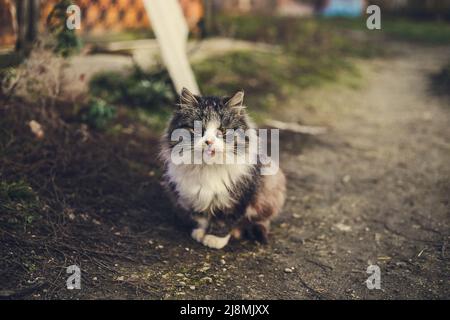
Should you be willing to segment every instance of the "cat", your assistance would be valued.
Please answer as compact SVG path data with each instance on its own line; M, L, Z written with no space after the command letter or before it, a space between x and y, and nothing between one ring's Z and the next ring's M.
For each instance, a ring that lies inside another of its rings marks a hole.
M274 175L260 175L261 163L253 160L258 159L255 150L250 150L249 141L257 136L255 128L243 105L244 92L240 90L231 97L200 96L192 94L188 89L183 88L178 103L161 142L161 157L164 162L163 183L178 207L178 212L192 223L192 238L210 248L220 249L226 246L231 239L250 239L267 244L270 224L271 220L279 214L285 201L286 185L285 177L280 168ZM201 163L175 163L173 159L174 149L184 147L180 154L195 157L194 152L195 147L200 148ZM227 140L229 130L251 132L241 140L246 148L242 151L234 139ZM174 132L189 132L189 139L197 133L197 141L173 139ZM225 161L205 161L204 157L214 160L232 155L244 161L229 164Z

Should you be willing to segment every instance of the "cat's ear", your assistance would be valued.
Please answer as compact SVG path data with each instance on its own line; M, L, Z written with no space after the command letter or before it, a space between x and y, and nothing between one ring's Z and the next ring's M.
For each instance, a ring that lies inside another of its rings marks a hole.
M194 94L187 89L188 88L183 88L181 92L180 98L179 101L179 106L183 107L192 107L198 104L198 101Z
M245 106L243 106L244 92L245 91L241 90L237 92L232 96L232 97L226 100L225 106L229 108L233 108L234 109L239 113L244 109L245 109Z

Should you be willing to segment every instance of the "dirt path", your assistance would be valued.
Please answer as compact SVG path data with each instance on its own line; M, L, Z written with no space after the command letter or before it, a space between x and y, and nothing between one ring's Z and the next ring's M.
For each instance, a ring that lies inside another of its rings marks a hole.
M281 163L289 178L289 193L285 213L274 229L270 246L262 246L234 244L222 252L211 251L194 243L185 235L164 236L162 252L165 257L157 266L142 266L142 271L152 275L151 283L157 284L161 291L153 298L267 298L271 299L374 298L450 298L448 252L449 229L450 159L450 111L444 102L428 94L428 75L439 68L450 55L450 49L399 47L396 58L371 62L364 68L368 80L358 89L340 85L303 93L301 98L291 102L299 106L281 114L284 120L296 120L329 126L331 133L315 138L283 133L281 139L282 152ZM366 268L372 264L379 265L381 272L381 290L368 290L365 284L367 277Z
M261 246L250 243L232 243L223 251L210 250L196 243L174 223L170 203L162 195L158 181L157 163L153 160L157 151L157 142L135 136L118 137L126 143L115 145L113 140L87 147L81 142L65 157L63 169L55 170L54 195L63 197L65 207L51 226L51 234L34 235L28 232L23 240L11 233L3 234L4 252L13 263L13 258L40 261L46 270L37 269L24 275L12 267L7 283L15 287L16 281L27 287L34 281L43 281L47 287L29 294L29 298L47 298L226 299L450 298L448 247L450 202L450 110L446 102L428 93L428 74L439 69L450 55L450 48L425 48L408 46L396 48L396 57L367 62L363 67L363 84L358 87L336 84L302 93L280 110L279 119L328 126L329 134L312 137L284 132L281 136L281 166L288 176L288 199L284 214L274 226L270 245ZM66 267L70 264L78 264L82 271L82 290L66 290ZM372 264L381 267L381 290L369 290L365 284L367 267ZM81 176L74 186L70 179L74 172ZM50 147L48 157L58 148ZM47 241L41 249L36 243ZM116 181L109 176L114 171Z
M437 70L450 55L449 49L407 47L395 48L399 51L397 58L370 63L367 67L370 80L357 90L339 87L329 88L328 92L307 92L301 103L305 110L297 117L329 126L332 132L308 144L299 156L292 158L292 151L285 155L284 166L290 177L290 200L288 204L288 214L294 214L299 219L284 218L288 226L277 230L283 239L278 240L279 249L290 253L279 257L282 266L296 266L295 276L285 274L285 293L280 292L278 297L301 298L313 296L331 298L450 298L448 253L446 249L449 238L450 154L450 110L444 101L436 99L428 93L428 75ZM369 276L364 272L371 263L381 267L382 290L368 290L363 282ZM313 294L305 290L305 283L317 292ZM297 246L295 242L299 237L302 244ZM289 114L291 121L297 115Z

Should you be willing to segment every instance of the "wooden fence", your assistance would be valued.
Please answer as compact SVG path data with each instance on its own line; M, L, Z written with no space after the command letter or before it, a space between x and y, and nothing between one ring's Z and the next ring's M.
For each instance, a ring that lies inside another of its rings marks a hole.
M81 10L81 28L80 33L85 34L100 34L110 32L118 32L126 30L150 28L150 23L145 10L144 5L142 0L74 0L73 3L79 6ZM15 44L17 33L17 28L15 25L15 0L0 0L0 46L6 46ZM202 0L179 0L188 23L191 30L196 29L199 22L203 16L203 5ZM58 0L40 0L40 11L39 27L42 31L45 27L47 17Z

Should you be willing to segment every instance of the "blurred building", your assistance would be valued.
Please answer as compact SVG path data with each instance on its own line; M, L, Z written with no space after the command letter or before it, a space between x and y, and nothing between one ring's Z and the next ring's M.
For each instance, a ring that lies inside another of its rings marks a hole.
M288 0L213 0L215 9L216 11L230 13L252 13L271 14L275 13L293 15L310 15L314 12L313 7L308 1Z
M150 28L150 23L142 0L74 0L73 3L79 6L81 10L81 28L80 33L85 34L100 34L110 32L117 32L136 29ZM10 45L14 45L16 37L17 28L15 26L16 17L15 6L15 0L0 0L0 46ZM179 0L188 23L191 30L195 30L204 13L202 0ZM45 27L46 21L48 15L59 0L40 0L40 17L39 26L42 31Z
M322 13L329 15L346 15L353 16L361 14L368 4L375 4L380 6L383 12L401 15L401 14L420 16L425 16L430 18L441 17L450 17L450 0L204 0L213 2L215 11L220 12L236 14L245 14L249 13L262 14L270 14L309 15L313 12Z
M366 0L328 0L323 2L319 12L323 15L331 17L334 16L357 17L363 14L363 12L366 7Z
M15 12L14 7L11 0L0 0L0 46L5 45L11 45L15 43L17 28L15 19L12 17L15 17Z
M277 6L276 11L279 15L288 16L312 16L314 13L315 9L313 4L305 2L289 0L281 0L277 1Z
M418 17L432 19L450 19L450 0L370 0L370 4L375 4L380 6L383 12L390 14L400 15L404 15L412 17Z

